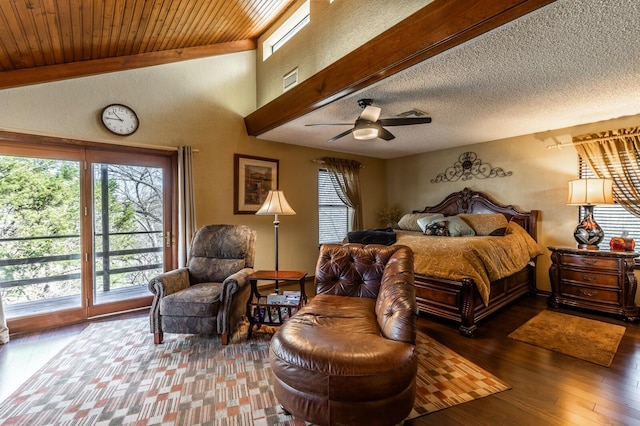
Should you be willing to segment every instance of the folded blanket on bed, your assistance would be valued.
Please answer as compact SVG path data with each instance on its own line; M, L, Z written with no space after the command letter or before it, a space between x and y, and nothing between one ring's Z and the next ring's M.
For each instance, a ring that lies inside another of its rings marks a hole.
M490 283L495 280L503 278L513 274L524 268L529 261L542 253L535 240L521 227L515 223L510 223L505 236L478 236L458 237L426 236L421 233L397 230L397 244L409 246L414 252L414 263L415 273L459 281L465 278L472 278L486 306L489 302Z
M347 236L348 242L352 243L371 244L393 245L396 241L396 235L392 228L381 228L379 229L372 229L348 232Z

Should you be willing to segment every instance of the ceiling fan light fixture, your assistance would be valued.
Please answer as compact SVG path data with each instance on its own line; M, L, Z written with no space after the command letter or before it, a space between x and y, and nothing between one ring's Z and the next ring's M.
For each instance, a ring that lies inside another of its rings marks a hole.
M356 122L352 133L355 139L360 140L369 140L374 139L378 137L380 133L380 127L374 122L360 118Z
M432 121L430 117L424 117L425 113L416 109L402 113L401 116L390 118L380 118L381 108L372 106L372 99L360 99L357 104L364 110L357 119L353 127L329 139L328 142L333 142L350 134L357 140L372 140L378 138L388 142L396 138L390 131L386 129L386 126L404 126L428 123ZM351 123L325 123L323 124L306 124L306 126L317 126L336 125L345 126Z
M360 128L353 130L353 137L358 140L369 140L377 138L379 133L377 128L373 127L367 127L363 128Z

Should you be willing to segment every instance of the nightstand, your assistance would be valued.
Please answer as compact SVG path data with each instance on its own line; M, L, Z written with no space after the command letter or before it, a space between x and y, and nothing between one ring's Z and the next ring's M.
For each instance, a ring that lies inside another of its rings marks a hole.
M549 270L552 292L548 300L548 305L556 309L560 304L620 315L624 317L625 321L636 322L640 319L639 314L639 309L635 304L635 298L637 285L634 273L634 260L640 254L633 252L602 250L594 250L560 247L548 247L552 252L551 256L552 264Z

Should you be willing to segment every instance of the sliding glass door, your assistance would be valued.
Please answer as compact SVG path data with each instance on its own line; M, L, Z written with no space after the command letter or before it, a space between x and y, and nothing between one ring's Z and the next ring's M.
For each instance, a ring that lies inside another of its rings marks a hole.
M82 268L80 228L81 221L80 190L80 162L76 160L53 159L13 156L0 156L0 288L7 317L25 316L72 308L80 308L82 304L81 272Z
M34 144L0 146L0 288L6 316L13 325L12 332L41 328L150 305L151 297L147 284L152 277L173 266L171 201L175 159L171 153L163 152L156 155L148 150L115 150L80 147L44 148Z
M101 163L92 163L93 191L93 304L104 304L148 295L148 282L154 276L163 272L165 239L164 224L164 172L161 166L129 165Z

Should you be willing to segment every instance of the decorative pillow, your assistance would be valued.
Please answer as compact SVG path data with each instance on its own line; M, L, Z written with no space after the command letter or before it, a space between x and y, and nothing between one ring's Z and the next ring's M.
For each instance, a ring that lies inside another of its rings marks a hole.
M447 228L448 221L444 220L440 221L435 221L425 226L424 235L439 236L449 236L448 226Z
M499 213L494 214L460 214L457 216L465 221L468 225L472 227L476 235L481 236L504 236L508 225L508 221L504 215Z
M426 228L434 219L443 218L444 218L444 215L439 213L435 213L437 214L429 214L428 216L424 216L418 219L417 220L417 224L422 232L424 233L426 229Z
M463 236L474 236L475 232L464 220L457 215L452 216L447 216L446 218L448 231L450 236L454 237ZM432 223L440 220L442 219L436 219Z
M397 228L403 230L421 232L424 230L418 225L417 220L424 217L432 217L430 221L437 217L443 217L443 214L427 213L409 213L411 214L406 214L398 221Z

